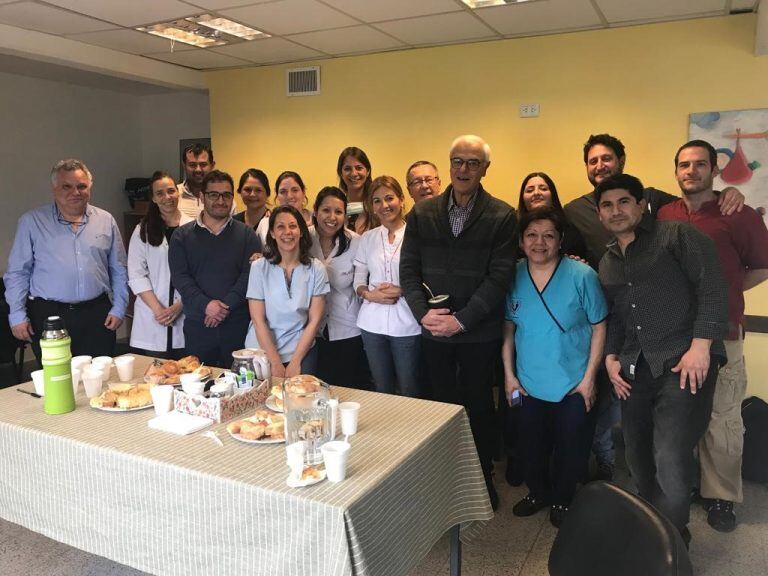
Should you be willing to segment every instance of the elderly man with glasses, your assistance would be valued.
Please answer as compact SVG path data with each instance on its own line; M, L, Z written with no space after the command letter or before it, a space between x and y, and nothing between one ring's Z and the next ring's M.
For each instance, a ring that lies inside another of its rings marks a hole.
M420 160L412 164L406 172L406 182L409 194L416 204L433 197L438 196L441 192L441 183L437 168L434 163L424 160Z
M233 351L243 347L249 323L249 315L245 297L247 287L251 255L258 250L259 244L253 228L230 217L234 196L234 184L230 175L217 169L205 175L202 185L203 208L194 221L181 226L172 236L169 249L169 261L172 283L181 295L185 317L184 330L187 353L197 355L205 364L223 367L231 365Z
M464 405L467 410L493 508L498 507L498 497L492 479L492 459L495 439L493 424L494 407L491 384L491 371L500 352L505 296L512 280L516 253L513 238L516 221L514 209L485 191L480 183L490 164L490 148L479 136L465 135L456 139L449 150L451 185L440 195L417 204L408 215L400 267L401 284L405 298L423 330L422 348L431 381L433 397L437 400ZM438 304L430 301L426 286L435 295L448 295L451 301Z
M128 300L125 251L117 224L109 213L89 204L93 180L91 173L81 160L67 159L56 163L51 172L53 202L25 213L20 219L5 275L6 299L10 307L9 322L15 338L31 342L36 356L40 359L39 340L45 319L52 315L62 317L72 339L72 355L113 355L116 338L115 332L122 323Z

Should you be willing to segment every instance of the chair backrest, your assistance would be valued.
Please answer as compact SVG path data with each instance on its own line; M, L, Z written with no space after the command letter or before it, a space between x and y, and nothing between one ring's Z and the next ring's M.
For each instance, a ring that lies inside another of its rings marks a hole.
M592 482L583 487L576 495L554 541L549 558L549 571L551 576L674 576L688 576L694 573L682 538L674 526L651 505L643 499L624 490L615 485L603 482Z

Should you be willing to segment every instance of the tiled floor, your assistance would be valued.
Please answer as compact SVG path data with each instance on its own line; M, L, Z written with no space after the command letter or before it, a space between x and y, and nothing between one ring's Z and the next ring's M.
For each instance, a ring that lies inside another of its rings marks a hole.
M515 518L511 512L512 505L526 494L524 487L513 488L505 484L502 477L498 483L502 504L494 519L488 523L478 541L463 547L463 576L547 576L547 557L557 531L549 523L545 510L530 518ZM768 487L752 484L745 484L745 503L737 507L740 526L731 534L716 533L707 525L704 512L697 506L693 507L690 528L692 534L691 557L698 576L765 576L768 572ZM0 520L0 576L142 576L142 572L61 544L11 523ZM448 540L443 537L410 576L448 575ZM621 484L628 487L629 481L626 471L620 469L617 480ZM501 462L498 469L504 470Z

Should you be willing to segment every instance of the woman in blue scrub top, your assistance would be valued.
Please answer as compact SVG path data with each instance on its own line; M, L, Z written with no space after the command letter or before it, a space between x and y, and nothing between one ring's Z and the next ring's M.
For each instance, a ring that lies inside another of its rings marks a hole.
M317 357L314 340L324 313L326 295L329 291L329 282L324 266L309 254L311 240L307 226L301 213L294 206L284 205L273 210L270 216L264 257L251 264L247 294L251 320L244 346L263 349L269 358L273 376L289 377L301 374L314 374L317 362Z
M595 399L595 377L601 362L606 333L607 306L596 273L587 265L562 255L561 246L564 224L560 212L547 207L526 212L520 219L520 246L526 257L518 263L514 283L507 296L502 356L504 361L506 395L510 406L518 393L522 395L520 427L524 475L530 493L512 508L516 516L529 516L551 504L550 522L558 528L575 492L576 484L586 465L589 444L585 438L589 431L587 415ZM551 475L548 464L554 451L554 469Z

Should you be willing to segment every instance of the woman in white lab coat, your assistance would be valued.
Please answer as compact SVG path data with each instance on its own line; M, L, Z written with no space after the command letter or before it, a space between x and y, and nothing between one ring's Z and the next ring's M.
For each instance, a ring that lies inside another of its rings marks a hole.
M168 260L168 242L177 227L192 220L178 209L179 195L174 179L166 172L156 171L151 178L151 202L147 214L133 232L129 246L127 262L129 285L136 297L133 322L130 339L130 346L135 353L171 358L181 358L184 354L183 316L180 295L172 286Z

